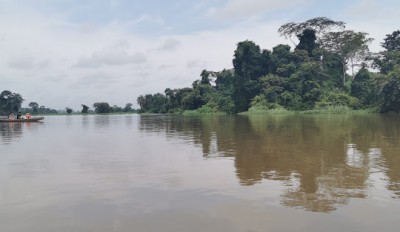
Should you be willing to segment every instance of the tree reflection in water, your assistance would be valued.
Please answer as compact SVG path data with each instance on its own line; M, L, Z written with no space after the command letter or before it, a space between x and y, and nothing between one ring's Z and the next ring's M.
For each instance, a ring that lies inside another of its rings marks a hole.
M279 180L287 187L282 196L282 204L292 207L298 207L317 212L327 212L335 210L338 205L347 203L350 198L364 198L368 196L369 179L374 172L381 172L385 174L388 180L387 189L393 192L394 197L400 197L400 149L397 139L400 134L400 121L398 116L364 115L311 116L303 115L240 116L213 116L191 117L148 115L141 115L140 120L140 129L150 133L166 132L167 138L189 140L202 147L205 158L222 157L233 157L235 161L236 173L241 184L247 186L256 184L266 180Z

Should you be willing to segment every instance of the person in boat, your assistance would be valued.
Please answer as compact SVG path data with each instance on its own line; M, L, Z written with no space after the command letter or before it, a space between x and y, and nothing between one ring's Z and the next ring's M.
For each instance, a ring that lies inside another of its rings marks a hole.
M26 119L30 119L31 117L30 113L26 113L25 117Z
M13 119L11 120L15 119L14 114L15 113L11 112L8 117L8 119Z
M21 117L21 113L20 111L17 115L17 119L24 119Z

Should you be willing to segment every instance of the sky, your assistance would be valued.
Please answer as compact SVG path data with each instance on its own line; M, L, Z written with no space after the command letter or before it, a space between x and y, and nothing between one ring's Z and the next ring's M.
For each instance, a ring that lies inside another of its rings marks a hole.
M81 109L81 103L91 107L96 102L108 102L111 106L116 105L124 107L126 103L132 103L137 108L136 98L141 94L163 92L167 88L191 87L192 82L200 78L201 70L219 71L232 68L232 57L238 41L252 40L263 49L271 49L279 43L294 45L280 36L277 31L280 26L289 22L300 22L316 17L327 17L337 21L345 21L348 29L365 32L375 39L370 46L371 51L381 51L380 43L386 35L398 29L400 1L396 0L214 0L66 0L0 0L0 91L7 90L21 94L24 99L23 108L31 102L36 102L41 106L56 109L63 109L69 107L76 111Z

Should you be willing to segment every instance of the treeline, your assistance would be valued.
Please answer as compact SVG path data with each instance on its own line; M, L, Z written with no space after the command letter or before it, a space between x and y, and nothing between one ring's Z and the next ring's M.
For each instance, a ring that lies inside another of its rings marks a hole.
M0 93L0 115L7 115L12 112L16 112L29 113L34 115L59 114L65 113L70 114L74 112L70 107L66 107L65 110L57 110L41 106L36 102L30 102L27 109L20 106L25 101L19 93L14 93L8 90L5 90ZM132 103L127 103L124 107L120 107L116 105L112 106L105 102L99 102L93 104L93 109L83 103L81 111L77 111L74 113L80 113L84 114L93 113L101 114L106 113L135 113L139 111L132 108Z
M36 114L57 114L58 112L57 110L45 107L46 106L40 106L35 102L28 103L30 108L22 108L21 106L24 100L22 96L18 93L14 93L8 90L5 90L0 93L0 115L7 115L13 112L14 113L18 112Z
M93 110L91 110L89 106L82 104L82 109L80 112L84 114L87 113L95 113L99 114L114 113L135 113L139 111L137 110L132 108L132 103L127 103L123 108L116 105L110 106L109 103L105 102L98 102L93 104Z
M370 52L368 46L372 39L365 33L346 29L344 22L336 21L327 18L321 17L298 23L293 22L282 25L278 31L280 35L292 41L294 45L294 50L289 45L279 44L270 50L262 49L255 43L247 40L238 43L233 57L233 69L216 72L203 70L200 79L193 82L191 87L176 89L167 88L163 93L141 95L137 98L137 102L140 106L140 112L161 113L178 113L187 110L196 110L200 112L217 112L236 113L256 109L266 110L275 109L282 109L299 111L317 109L325 110L334 108L351 109L360 109L373 108L381 112L400 112L400 30L387 35L381 44L384 50L379 53L374 54ZM297 38L297 43L293 42L293 38Z

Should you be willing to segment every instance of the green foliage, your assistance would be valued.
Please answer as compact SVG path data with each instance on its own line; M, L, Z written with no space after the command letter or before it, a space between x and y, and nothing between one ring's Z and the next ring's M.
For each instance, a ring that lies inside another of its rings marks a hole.
M387 74L391 71L393 70L396 65L400 64L400 30L396 30L398 31L395 31L391 34L386 35L386 37L381 45L387 50L384 51L379 53L372 57L373 63L374 61L374 67L375 67L379 68L382 73Z
M205 104L205 103L202 98L198 91L194 91L189 94L185 95L183 99L182 98L182 103L183 109L188 110L193 110L198 108Z
M93 106L96 113L99 114L109 113L113 112L113 111L109 104L105 102L96 102L98 103L94 103Z
M235 70L235 74L246 80L256 80L261 76L265 74L267 67L263 67L265 57L261 50L259 46L254 43L254 42L246 40L238 43L237 48L234 53L233 65Z
M112 112L124 112L122 107L116 106L118 105L113 105L112 110Z
M313 56L313 52L316 47L317 49L317 46L316 39L317 41L316 32L312 29L307 28L303 30L302 33L297 35L298 38L300 42L299 43L296 47L296 49L300 50L304 50L308 52L309 57Z
M343 75L347 75L343 71L344 65L343 67L342 61L338 58L336 54L326 51L319 49L319 52L323 54L321 63L322 67L322 72L325 77L324 86L329 89L342 89L344 88L343 83ZM345 78L346 81L350 78Z
M282 25L278 30L278 31L282 37L288 38L302 34L306 29L310 29L316 32L316 34L322 34L332 29L342 29L345 27L345 23L340 21L334 21L328 18L324 17L318 17L300 23L296 23L292 22Z
M35 102L31 102L27 105L32 108L32 113L34 114L38 113L39 104Z
M355 77L351 85L351 96L358 98L360 101L361 105L368 107L374 104L378 101L378 96L375 89L375 85L372 73L367 70L366 68L363 68L359 70L359 71L355 76Z
M390 79L387 84L383 87L382 92L383 102L381 108L381 112L400 112L400 66L396 66L394 70L389 74L390 78Z
M200 76L201 76L201 82L199 83L206 85L210 85L210 81L209 78L210 72L206 71L208 70L203 70Z
M158 93L153 95L151 94L147 94L144 96L142 95L138 97L137 101L141 108L140 112L157 113L166 113L167 111L167 97L160 93Z
M67 114L71 114L73 111L71 108L67 107L65 109Z
M289 45L285 45L281 44L274 47L273 50L271 58L270 67L271 73L279 75L284 77L288 77L293 73L296 68L296 66L291 63L292 59L292 55L290 49L291 49Z
M235 106L235 111L238 112L246 111L249 108L250 100L260 92L259 78L267 73L269 69L266 65L265 67L268 52L261 52L260 47L251 41L238 42L237 48L234 54L233 64L235 71L234 80L234 89L233 98Z
M342 31L330 32L325 34L321 39L321 47L325 50L331 53L335 57L342 63L343 77L343 85L345 84L346 78L346 72L348 64L350 65L353 76L354 68L358 61L364 61L369 54L368 44L374 39L368 38L368 34L363 32L357 32L350 30L344 30Z
M322 96L320 101L316 102L315 107L315 108L319 110L324 109L342 109L340 108L347 109L353 109L358 108L360 104L358 99L347 94L342 92L327 92L322 95Z
M288 110L287 110L282 106L274 102L275 103L268 102L268 100L262 95L258 95L252 100L251 105L251 106L248 111L248 114L253 114L251 115L258 114L285 114L289 112Z
M224 70L218 73L216 73L216 78L217 76L215 83L216 86L215 87L218 92L228 93L229 94L233 93L234 79L234 70L228 70L224 69Z
M21 108L20 110L23 114L28 113L33 114L50 115L58 114L59 113L58 110L53 109L45 107L46 106L40 106L42 107L38 107L36 111L32 111L34 110L31 108Z
M338 113L350 112L354 109L375 109L383 101L381 111L397 111L398 70L394 71L400 63L399 38L400 32L396 31L387 37L382 45L388 50L374 57L375 67L379 67L382 73L371 73L361 61L370 56L368 46L372 39L368 38L368 34L345 29L345 23L334 21L323 17L311 19L300 23L289 23L281 26L279 33L287 38L297 37L299 41L294 50L288 45L280 44L272 48L272 52L261 48L253 42L248 40L239 42L234 52L233 69L218 72L203 70L200 75L200 79L194 81L191 87L176 89L167 88L163 94L148 94L139 96L137 100L141 108L139 112L163 113L205 114L222 112L233 113L248 111L252 113L280 113L290 111L306 111L310 113L319 113L323 112ZM359 64L363 64L363 68L354 76L354 67ZM351 76L346 73L349 68L353 72Z
M123 111L123 112L130 113L128 112L133 112L132 105L133 107L132 103L127 103L124 108Z
M24 100L20 94L16 93L12 93L11 91L5 90L0 94L0 114L7 115L12 112L16 112L20 110L21 109L21 105Z
M212 101L210 102L209 102L196 110L198 110L198 112L203 113L215 113L219 112L219 108L218 104Z
M292 86L287 78L279 77L280 76L270 74L261 78L261 83L263 91L262 94L266 101L270 103L276 103L289 109L295 109L298 105L301 100L300 96L294 92Z
M320 65L316 62L307 62L301 65L299 70L290 77L289 81L294 94L296 94L301 97L301 101L300 105L295 106L295 110L302 110L313 109L314 105L319 99L322 92L321 87L321 83L323 78L319 71Z
M86 105L82 104L82 108L81 113L83 114L87 114L89 109L90 108Z
M400 30L396 30L398 31L395 31L391 34L387 34L385 39L383 43L381 43L382 47L383 47L388 51L400 51Z
M400 64L400 51L385 51L381 53L378 56L374 58L374 66L380 69L381 73L387 74L394 69L395 66Z
M304 114L345 114L354 112L347 106L337 105L339 106L327 106L327 107L310 110L304 111L300 113Z

